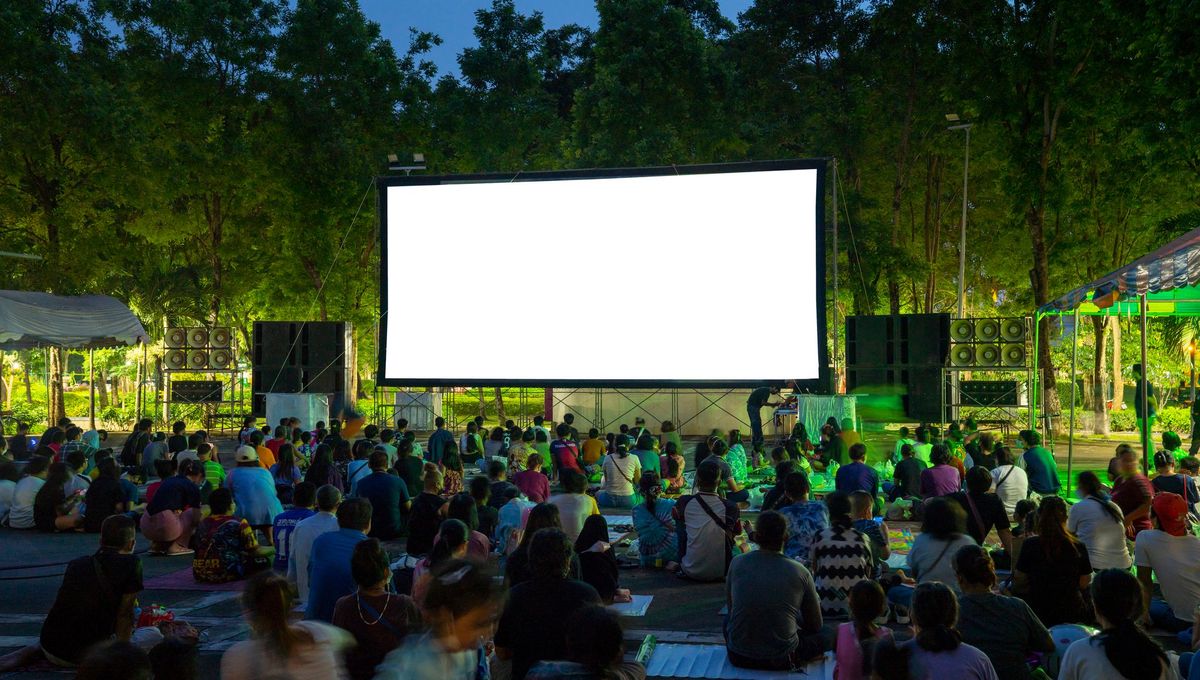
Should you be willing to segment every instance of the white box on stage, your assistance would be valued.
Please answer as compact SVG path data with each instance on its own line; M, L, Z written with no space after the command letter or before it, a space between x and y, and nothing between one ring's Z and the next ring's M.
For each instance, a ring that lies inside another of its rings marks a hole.
M434 419L441 411L442 396L440 392L424 391L400 391L395 394L395 408L392 420L393 424L402 418L408 421L408 429L418 431L430 431L434 429Z
M283 417L296 417L300 419L300 427L304 430L314 430L318 421L328 422L330 417L330 405L331 395L327 394L301 393L269 393L265 395L266 407L266 421L273 431Z

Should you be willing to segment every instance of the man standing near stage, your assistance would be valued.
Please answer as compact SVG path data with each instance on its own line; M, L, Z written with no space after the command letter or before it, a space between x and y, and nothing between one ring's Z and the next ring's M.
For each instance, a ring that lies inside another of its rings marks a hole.
M764 440L760 410L765 407L775 407L779 404L767 401L771 395L778 395L781 390L778 386L765 386L754 389L749 396L747 402L747 411L752 432L752 445L762 444Z
M1149 381L1147 376L1145 381L1146 397L1146 413L1143 413L1143 397L1142 393L1143 385L1143 366L1139 363L1132 365L1132 371L1135 382L1135 396L1134 403L1139 435L1140 433L1146 442L1150 441L1150 433L1156 420L1157 412L1157 397L1154 387Z

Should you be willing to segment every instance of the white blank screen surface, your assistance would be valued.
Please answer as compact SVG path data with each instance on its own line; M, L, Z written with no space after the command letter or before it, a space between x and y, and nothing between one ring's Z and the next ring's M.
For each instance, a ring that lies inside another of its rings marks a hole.
M386 186L384 283L387 287L383 381L398 384L509 384L547 382L746 382L812 380L819 378L817 213L818 169L793 169L641 177Z

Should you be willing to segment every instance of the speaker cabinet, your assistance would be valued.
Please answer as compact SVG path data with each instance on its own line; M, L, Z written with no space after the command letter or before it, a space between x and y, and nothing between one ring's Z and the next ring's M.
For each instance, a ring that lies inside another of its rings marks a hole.
M302 371L299 367L289 366L261 367L255 366L252 371L252 392L256 394L275 393L298 393L302 391Z
M291 366L299 364L298 354L295 348L296 334L296 324L292 322L255 322L253 332L253 344L252 361L255 366Z
M232 340L232 336L231 329L227 327L215 327L210 330L209 335L209 340L211 348L226 349L231 348Z
M209 362L211 367L215 369L228 369L233 367L234 359L230 349L214 349L209 352Z
M183 328L174 327L167 329L164 338L164 346L167 348L182 348L187 346L187 329Z
M187 351L183 349L169 349L164 354L164 363L167 370L182 370L187 368Z

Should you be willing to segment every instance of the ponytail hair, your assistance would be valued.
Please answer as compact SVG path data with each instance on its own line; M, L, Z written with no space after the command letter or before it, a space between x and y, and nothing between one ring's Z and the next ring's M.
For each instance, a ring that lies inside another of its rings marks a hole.
M851 587L848 597L848 604L855 631L856 637L860 644L874 639L877 627L874 620L886 612L887 603L885 594L878 582L866 578Z
M652 471L647 471L642 474L639 484L639 489L645 500L646 507L652 514L654 511L655 502L662 492L662 487L659 475Z
M455 550L468 542L470 531L465 523L458 519L446 519L441 523L439 531L439 538L432 548L429 557L429 568L433 569L451 558Z
M1097 475L1091 471L1086 471L1079 474L1077 478L1077 488L1085 494L1085 499L1092 499L1100 504L1113 521L1117 523L1123 523L1123 518L1119 508L1101 494L1101 484Z
M997 583L997 577L994 568L994 563L989 553L978 545L972 544L961 547L954 556L953 565L956 573L961 580L974 585L993 587Z
M939 582L926 582L918 585L914 592L912 604L912 618L920 630L915 637L915 642L921 649L931 652L953 651L958 648L962 641L961 635L954 627L957 621L958 611L957 598L949 587Z
M1143 610L1143 592L1137 579L1129 572L1116 569L1106 569L1098 574L1091 584L1091 590L1096 612L1111 626L1101 632L1097 638L1104 650L1107 659L1122 676L1131 680L1156 680L1162 675L1163 669L1169 662L1161 647L1135 623Z
M289 625L289 619L293 605L289 584L285 578L271 571L265 571L253 577L247 582L242 599L252 630L264 642L264 646L269 656L273 654L280 659L287 659L296 645L302 642L311 641L311 637L302 629L294 628Z

